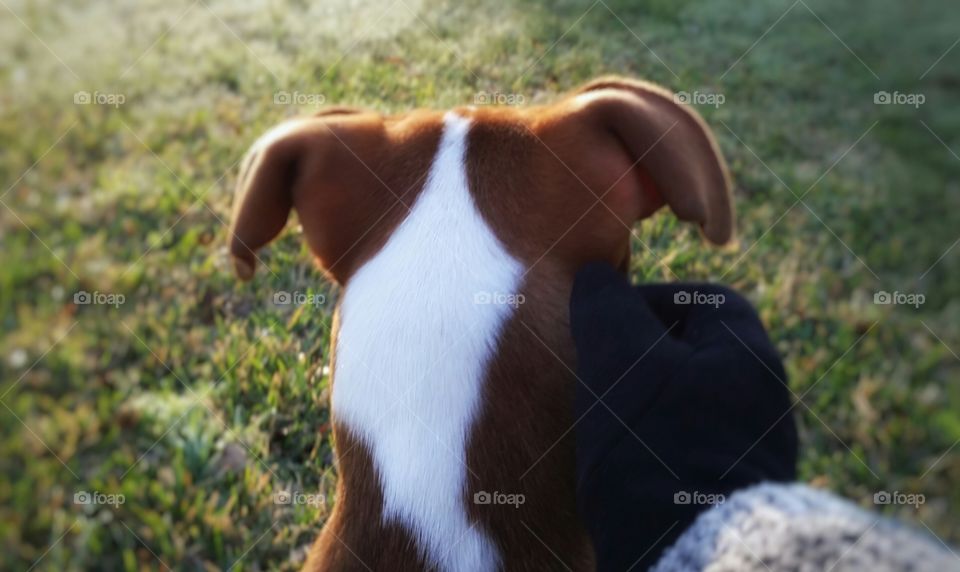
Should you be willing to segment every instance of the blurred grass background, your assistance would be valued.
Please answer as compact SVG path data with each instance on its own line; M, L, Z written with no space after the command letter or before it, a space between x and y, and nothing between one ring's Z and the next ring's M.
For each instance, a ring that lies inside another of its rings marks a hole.
M472 104L478 92L521 94L527 103L546 102L596 75L615 73L647 78L679 91L723 94L723 105L698 107L714 129L737 180L740 244L726 252L708 250L691 229L662 214L640 225L633 269L638 280L723 280L754 300L785 359L799 403L802 478L957 543L960 537L960 227L960 14L945 1L837 3L820 0L561 1L551 4L435 0L103 1L2 0L0 9L0 425L0 570L293 569L323 523L334 482L328 421L328 326L336 295L311 266L294 224L262 255L271 270L242 286L229 273L223 249L237 162L254 138L282 119L314 108L274 103L277 92L320 94L328 102L389 111ZM274 304L277 290L327 295L322 308ZM925 495L921 506L875 506L872 496L882 490ZM921 307L874 304L876 291L922 293ZM83 491L125 495L118 507L76 504L73 496ZM877 91L923 94L922 106L874 104ZM74 304L77 291L123 294L120 306ZM123 94L123 105L74 104L75 93ZM281 490L328 495L319 505L275 502Z

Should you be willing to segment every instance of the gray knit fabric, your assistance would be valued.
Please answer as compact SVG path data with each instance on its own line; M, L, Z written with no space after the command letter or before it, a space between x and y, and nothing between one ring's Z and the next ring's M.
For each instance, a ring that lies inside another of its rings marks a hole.
M744 572L823 571L846 572L960 571L960 556L935 538L907 528L896 522L866 511L829 493L798 484L761 484L734 494L727 501L704 512L664 555L652 570L656 572Z

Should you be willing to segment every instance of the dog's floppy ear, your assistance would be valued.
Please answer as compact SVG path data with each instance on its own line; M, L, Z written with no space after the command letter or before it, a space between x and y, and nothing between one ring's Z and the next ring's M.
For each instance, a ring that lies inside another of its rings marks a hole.
M302 135L298 136L298 125L289 124L273 130L256 142L243 160L237 186L230 230L229 250L236 274L243 280L249 280L254 274L257 258L255 252L275 238L285 225L293 205L293 187L297 174L298 161L306 143Z
M291 210L297 212L304 240L315 262L328 278L343 285L367 256L383 245L420 189L442 134L442 114L428 111L392 116L389 124L380 113L349 108L332 108L313 116L290 120L272 129L257 141L244 161L237 189L229 242L229 249L237 275L242 279L250 279L254 274L257 250L275 238L283 229Z
M639 218L647 216L665 204L682 220L697 222L706 238L716 244L724 244L733 236L734 224L730 176L722 156L709 128L692 108L676 102L672 94L662 88L648 83L621 78L603 78L592 82L578 90L576 98L586 105L584 109L599 126L617 138L630 156L630 163L636 163L643 195Z
M236 274L243 280L249 280L254 274L257 260L256 251L274 239L284 228L290 212L294 208L297 189L310 185L309 178L319 178L324 163L331 161L331 147L337 144L328 129L328 120L361 114L363 110L346 107L332 107L307 117L290 120L270 130L255 143L242 162L234 202L229 249ZM329 187L336 186L336 181L327 179L324 183Z

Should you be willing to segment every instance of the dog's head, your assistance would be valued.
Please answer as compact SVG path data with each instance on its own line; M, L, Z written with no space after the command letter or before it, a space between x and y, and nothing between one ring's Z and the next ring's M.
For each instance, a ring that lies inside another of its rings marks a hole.
M624 268L629 256L630 226L666 205L682 220L696 222L709 242L723 244L733 233L731 185L725 165L709 129L693 109L677 103L669 92L647 83L620 78L595 80L551 105L524 107L479 106L454 109L452 113L469 120L462 168L477 210L509 252L528 266L544 264L571 274L586 261L604 260ZM383 245L413 207L426 182L444 130L444 112L419 110L392 116L357 109L337 108L281 124L259 139L246 158L239 181L229 249L238 275L247 280L254 274L258 249L280 234L292 209L297 211L308 246L327 275L342 285Z

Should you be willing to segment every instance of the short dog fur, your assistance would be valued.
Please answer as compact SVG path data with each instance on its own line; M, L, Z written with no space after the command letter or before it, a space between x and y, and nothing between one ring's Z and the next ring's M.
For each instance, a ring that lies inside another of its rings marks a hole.
M610 76L596 80L549 105L525 107L463 107L448 111L418 110L390 116L358 109L335 108L284 123L264 135L248 153L239 180L229 248L239 277L249 279L255 271L256 251L278 235L295 209L316 264L343 290L334 321L331 407L339 476L335 506L308 558L306 570L429 570L460 571L593 569L590 542L577 517L574 500L572 414L575 357L568 327L568 301L574 273L585 262L600 260L628 269L631 226L666 205L682 220L696 222L709 242L724 244L733 234L731 182L712 134L697 114L660 87L634 80Z

